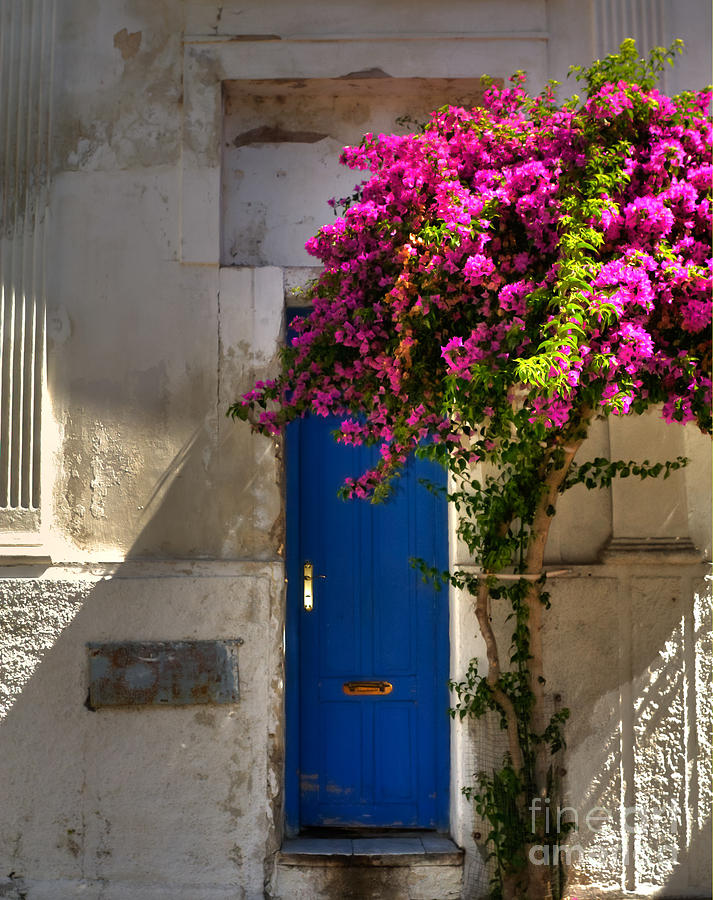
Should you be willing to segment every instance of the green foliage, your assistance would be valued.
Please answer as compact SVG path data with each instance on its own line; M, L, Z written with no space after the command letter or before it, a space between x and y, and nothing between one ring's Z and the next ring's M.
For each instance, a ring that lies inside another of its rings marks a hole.
M473 366L467 391L457 378L446 379L444 401L454 420L462 423L461 446L474 448L481 464L476 471L463 454L450 454L446 446L433 444L424 453L447 464L453 477L448 499L457 513L457 534L485 575L469 569L442 574L417 561L423 577L441 583L444 579L475 596L486 577L492 603L508 609L512 629L508 668L493 681L479 671L478 660L472 660L463 680L449 682L454 698L451 716L460 720L495 713L502 729L509 727L506 711L499 697L505 696L516 712L518 740L524 768L517 772L508 754L498 769L475 775L475 784L462 789L489 826L485 841L495 866L491 897L501 897L505 881L526 869L528 845L558 846L573 825L558 822L556 816L527 819L525 813L534 797L536 755L545 751L550 759L565 749L564 729L570 710L556 709L541 734L532 729L532 713L535 701L530 674L531 646L526 595L534 587L530 579L498 580L496 572L524 573L536 515L548 480L563 466L565 444L582 436L588 425L584 412L556 437L519 407L508 386L490 368ZM551 313L549 331L540 335L536 353L517 360L517 379L552 395L562 390L573 362L581 361L582 337L592 325L589 293L596 274L604 236L596 224L611 210L612 199L630 178L626 164L630 145L622 138L602 142L600 133L591 130L583 169L570 173L571 189L561 200L563 214L558 277L552 291L542 292L541 302ZM682 49L681 41L653 50L648 59L640 59L633 40L626 40L617 52L586 67L572 66L572 74L585 85L589 97L605 84L622 80L651 90L664 68ZM599 457L581 464L572 464L559 489L560 493L582 483L587 489L608 488L614 478L665 478L688 463L684 456L664 462L612 460ZM595 309L598 320L605 327L618 319L615 306L604 301ZM548 797L556 797L556 765L549 765ZM610 360L603 356L587 361L605 372ZM549 607L543 576L537 587L542 604ZM581 387L582 410L597 402ZM643 114L634 96L631 119ZM627 411L616 396L611 407L616 412ZM543 95L549 102L555 87L550 84ZM637 402L632 409L640 413L648 406ZM555 504L547 506L547 516L555 515ZM623 396L627 384L620 378Z
M488 849L486 861L493 860L495 864L490 884L491 897L500 900L503 894L503 882L509 876L523 872L527 864L526 849L529 837L527 824L523 819L519 799L522 792L521 780L507 755L502 767L491 774L482 771L476 776L477 786L463 788L464 795L473 802L478 815L489 824L489 829L485 837L485 844Z
M676 54L681 54L685 47L680 39L674 40L669 48L657 47L650 52L648 59L639 57L635 42L630 38L622 42L618 53L610 54L603 60L597 60L588 67L574 65L570 67L569 73L574 75L577 81L584 81L587 86L587 95L591 96L607 83L616 83L621 80L633 84L638 84L645 90L650 90L655 87L666 64L673 66Z
M608 488L615 477L624 478L631 476L636 476L643 480L647 478L655 478L662 474L664 479L668 478L672 472L682 468L688 464L689 460L680 456L673 460L651 464L648 459L640 463L635 461L611 460L599 457L579 465L573 464L566 480L565 488L569 488L577 484L584 484L587 489Z

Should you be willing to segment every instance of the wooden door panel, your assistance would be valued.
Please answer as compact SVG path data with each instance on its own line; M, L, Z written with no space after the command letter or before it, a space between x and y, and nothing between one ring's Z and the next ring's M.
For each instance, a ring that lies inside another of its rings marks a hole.
M308 418L288 428L288 495L300 508L288 511L289 571L288 604L292 606L293 638L297 642L298 714L291 718L300 734L287 736L298 745L299 819L301 826L437 827L447 808L447 593L423 584L408 559L418 555L443 568L447 565L446 503L417 484L419 476L443 483L442 471L429 463L416 463L398 483L396 495L389 503L379 505L338 499L337 490L347 475L359 475L374 459L374 449L337 446L329 434L337 424L330 419ZM302 565L308 559L314 566L314 609L302 609ZM345 683L389 682L390 690L374 695L344 694Z

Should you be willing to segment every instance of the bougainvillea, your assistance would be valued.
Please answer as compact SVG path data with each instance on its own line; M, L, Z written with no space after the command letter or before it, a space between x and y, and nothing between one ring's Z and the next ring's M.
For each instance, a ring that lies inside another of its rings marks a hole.
M450 498L459 513L458 532L481 567L481 575L453 571L447 577L476 596L476 614L488 648L488 673L462 684L458 712L498 711L509 736L511 780L520 809L549 790L546 749L561 747L560 718L545 720L541 638L544 545L559 493L578 482L597 487L631 468L605 459L577 467L574 457L594 417L640 413L657 404L668 423L695 422L705 432L711 431L711 91L666 97L654 87L656 65L672 51L655 51L650 62L638 60L633 42L625 42L620 52L580 73L588 85L587 97L556 104L552 87L532 98L520 73L506 87L488 86L481 108L444 107L414 134L366 134L360 145L343 150L342 164L372 173L340 205L343 212L306 244L325 268L309 289L312 311L294 324L297 332L274 380L259 383L230 410L267 434L278 433L290 420L308 413L338 417L337 439L347 443L378 443L381 451L379 465L345 484L345 495L383 499L391 481L415 449L441 460L454 477ZM510 671L503 667L487 609L500 596L510 599L517 623ZM501 887L506 896L544 897L549 888L533 869L525 889L526 853L503 867ZM664 471L663 463L636 469L642 477ZM509 835L510 845L527 844L527 835ZM496 577L509 567L511 581Z
M340 439L348 442L383 441L381 466L350 487L358 495L373 492L414 447L430 437L458 442L464 428L478 424L483 430L468 450L487 459L502 428L491 420L504 414L517 426L563 427L583 404L600 414L622 413L661 401L665 419L710 427L711 220L709 91L669 98L631 83L605 84L582 104L554 105L549 94L530 99L519 74L508 88L488 87L482 109L444 108L434 115L421 134L366 136L359 147L344 149L341 162L354 169L370 169L373 176L359 187L344 213L306 245L325 267L313 290L313 312L296 326L299 334L285 354L282 374L276 381L259 385L242 400L247 407L277 401L277 409L264 409L258 424L270 433L307 410L344 417Z

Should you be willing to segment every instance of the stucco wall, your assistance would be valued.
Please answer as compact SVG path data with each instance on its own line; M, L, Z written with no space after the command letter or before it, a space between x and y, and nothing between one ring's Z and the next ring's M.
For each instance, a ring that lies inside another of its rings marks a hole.
M566 78L566 60L589 58L605 46L613 27L605 15L600 31L578 28L580 17L567 2L450 4L436 13L430 4L313 5L310 17L287 2L222 7L209 3L93 3L76 0L56 4L49 222L46 251L48 365L44 455L52 461L43 484L43 536L55 559L137 556L269 557L276 545L243 527L251 506L270 504L266 496L231 490L239 471L243 483L245 457L251 455L263 481L271 479L251 438L223 422L225 406L240 388L232 362L241 347L224 338L218 264L304 266L311 262L302 249L303 239L332 214L325 200L351 185L356 176L337 170L338 148L370 126L388 128L401 110L417 117L446 97L467 98L478 94L473 81L484 71L505 79L516 67L528 69L535 90L550 77ZM661 24L641 36L666 41L676 27L691 47L672 75L676 87L695 86L705 78L707 45L696 26L702 4L676 4L676 20L662 3ZM240 138L264 121L269 127L280 117L267 111L270 90L285 113L285 132L275 144ZM598 498L597 544L606 540L607 497ZM553 548L572 531L565 522L552 546L555 554L581 556L583 551ZM343 100L336 102L328 80L336 78ZM600 431L594 450L606 449L607 435ZM221 82L229 83L223 121ZM242 36L239 41L227 40L232 28ZM290 136L313 132L308 141ZM594 3L591 17L603 16Z
M97 897L185 898L262 897L265 859L274 850L275 804L281 777L281 617L282 579L280 566L249 563L156 563L87 569L54 568L38 577L18 575L0 581L0 651L3 661L3 714L0 736L2 767L2 811L0 833L3 878L14 871L32 898ZM85 706L88 691L86 641L215 639L242 637L239 655L241 690L238 705L89 711Z
M564 858L571 862L568 891L579 898L655 897L709 897L711 828L710 809L711 714L710 691L711 647L710 585L700 565L668 565L649 560L633 563L621 560L610 565L574 566L549 584L552 606L547 615L544 640L545 672L551 709L567 707L572 712L566 731L567 747L558 760L561 794L552 808L562 812L562 821L576 821L577 827L563 845ZM454 723L454 793L463 783L472 784L475 772L500 764L508 743L494 720L477 723ZM487 827L464 801L459 801L455 838L471 852L465 883L476 895L487 887L488 874L479 861ZM456 678L461 679L465 660L476 654L485 662L484 647L473 637L467 603L458 597L452 628ZM513 627L503 621L506 611L494 604L493 615L500 641L506 640Z
M564 78L567 66L608 51L630 32L657 43L683 35L691 50L667 79L670 89L696 86L708 76L709 9L697 0L663 0L642 20L628 1L462 0L442 6L424 2L258 2L31 0L29 19L3 9L4 59L19 84L33 73L17 34L27 26L54 33L54 77L47 87L53 125L44 266L47 313L47 365L44 403L41 532L33 537L35 564L6 532L0 605L0 889L37 898L261 897L281 835L283 719L283 512L279 446L224 418L237 392L268 371L281 336L286 289L305 278L302 232L328 217L336 149L376 113L389 118L393 95L378 77L361 94L353 73L391 76L406 97L410 79L471 79L486 71L500 78L525 67L537 89L550 77ZM557 583L547 642L551 681L573 711L566 785L574 804L604 801L617 809L605 846L634 846L629 859L582 864L582 882L705 897L710 877L700 847L711 817L706 772L697 768L708 751L699 713L706 690L705 594L695 560L710 550L709 445L694 432L646 422L596 426L588 453L692 455L692 467L663 486L624 486L607 495L567 498L547 553L571 571ZM87 711L86 641L240 637L241 700L235 707ZM234 141L263 122L222 101L224 81L255 105L245 81L291 80L294 102L285 131L329 131L326 140L274 142L245 168L251 145ZM472 839L473 813L458 791L499 741L453 726L452 832L469 851L466 888L483 881L483 863ZM673 832L679 863L659 862L659 846L623 834L618 807L645 796L667 804L673 786L683 812ZM459 677L479 647L469 598L452 597L452 674ZM324 100L299 87L299 80L343 78L353 96L337 115L313 121ZM636 556L636 538L667 538L653 571ZM619 537L627 546L604 566L596 565L598 553ZM248 204L267 200L265 221L246 220ZM295 178L295 160L310 176Z

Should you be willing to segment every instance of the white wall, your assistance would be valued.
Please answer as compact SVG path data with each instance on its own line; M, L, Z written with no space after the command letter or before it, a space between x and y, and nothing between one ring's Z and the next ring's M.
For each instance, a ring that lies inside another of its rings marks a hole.
M48 351L42 525L34 552L44 562L19 566L15 547L0 582L0 781L0 876L14 872L30 898L261 897L281 835L282 747L283 516L278 448L223 417L228 404L271 366L280 336L285 287L303 277L302 240L331 212L324 203L342 184L331 166L340 141L356 136L377 105L386 122L419 78L431 79L429 100L448 87L441 79L462 79L528 68L535 87L617 44L626 25L669 41L677 27L692 49L671 82L679 89L708 79L709 12L704 2L658 2L654 25L642 24L625 3L528 0L464 2L314 3L110 2L31 0L38 27L54 28L52 173L45 261ZM672 784L685 809L674 835L680 863L667 869L643 836L636 837L630 860L583 865L577 877L615 892L623 885L648 896L663 888L680 896L706 893L709 878L698 849L710 823L705 770L705 729L697 718L705 691L704 592L691 546L710 547L707 445L695 436L647 424L664 444L696 455L694 465L666 494L592 496L586 521L575 495L551 539L550 558L572 569L557 585L548 634L549 678L573 710L566 786L577 805L602 798L617 809L632 796L669 799ZM240 651L241 699L235 708L87 711L84 643L91 640L238 638L246 640ZM274 123L255 114L256 90L242 81L289 79L295 119L280 128L328 134L317 141L234 146L237 135ZM472 811L457 790L483 760L483 736L453 727L453 835L469 848L467 885L482 881L482 865L472 840ZM453 597L452 672L457 677L480 648L468 598ZM340 86L337 117L314 85L349 75ZM380 78L353 80L353 73L377 68L398 83L397 103ZM603 452L617 437L602 424L592 438L591 453ZM17 19L4 29L6 59L15 60ZM629 842L615 820L606 846ZM249 202L265 205L264 222L248 218ZM649 440L648 433L622 440L630 452ZM673 679L675 699L657 700L666 679ZM607 564L596 565L597 552L613 538ZM311 167L309 179L295 179L295 161ZM222 85L229 80L231 101L223 117ZM305 183L311 195L308 209L298 199Z

